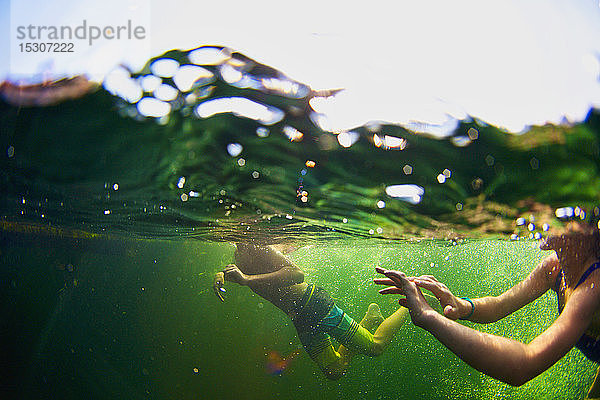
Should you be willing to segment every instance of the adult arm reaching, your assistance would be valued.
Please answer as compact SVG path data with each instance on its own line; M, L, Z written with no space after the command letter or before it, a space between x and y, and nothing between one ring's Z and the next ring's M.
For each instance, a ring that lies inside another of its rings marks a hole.
M557 256L553 254L543 259L526 278L507 291L498 296L490 296L473 299L460 298L454 295L445 284L438 281L434 276L424 275L417 277L407 277L408 280L414 282L417 286L430 291L435 295L442 306L444 315L452 320L461 319L466 319L473 322L484 323L495 322L516 311L539 297L549 290L554 285L560 269ZM391 286L379 292L383 294L402 294L399 288L395 287L393 281L389 279L376 279L375 283ZM384 269L377 267L376 271L383 274Z
M379 284L393 283L395 288L383 289L382 294L398 293L406 296L398 302L409 309L411 318L415 324L430 332L443 344L467 363L481 372L514 386L521 385L547 369L567 353L575 344L587 328L594 312L600 304L600 291L598 287L600 274L595 273L590 282L574 291L563 311L554 323L530 343L526 344L510 339L480 332L462 325L435 312L427 303L414 278L410 279L400 271L378 269L388 278L375 280ZM523 287L537 287L538 279L533 279L537 284L526 283L535 271L520 286L516 285L512 294L499 302L511 304L493 317L500 315L529 298L522 294ZM493 305L492 301L474 303L484 309ZM457 305L457 313L463 313L464 305ZM451 302L453 296L446 295L447 301ZM432 286L430 281L423 286ZM512 298L512 302L505 299ZM530 296L538 294L534 292Z

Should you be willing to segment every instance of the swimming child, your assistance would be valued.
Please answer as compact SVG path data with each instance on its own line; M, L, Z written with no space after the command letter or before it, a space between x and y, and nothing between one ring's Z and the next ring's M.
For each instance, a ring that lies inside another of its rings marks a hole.
M216 295L223 301L224 282L226 281L249 287L255 293L269 301L289 316L297 331L299 339L310 357L316 363L327 378L334 380L341 378L345 373L353 356L357 354L372 356L379 356L389 344L407 316L407 309L401 308L384 320L377 304L371 303L362 321L358 323L336 305L326 290L318 286L304 282L304 272L274 248L245 243L237 243L235 254L236 264L227 265L224 270L215 274L213 286ZM340 345L336 350L333 345L332 336Z

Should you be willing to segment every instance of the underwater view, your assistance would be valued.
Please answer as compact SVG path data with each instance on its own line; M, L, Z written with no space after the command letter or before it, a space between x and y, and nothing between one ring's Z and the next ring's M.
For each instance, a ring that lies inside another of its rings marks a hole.
M458 297L497 296L519 283L551 252L540 249L540 242L572 221L597 222L600 217L600 109L591 107L583 120L529 126L517 134L470 115L444 122L399 124L376 119L350 129L332 129L318 105L340 94L338 87L317 90L239 49L209 44L185 50L174 49L150 58L139 71L118 64L100 83L81 75L35 83L4 81L0 87L0 222L1 347L0 399L306 399L584 399L598 368L575 347L542 373L521 385L510 385L474 369L406 316L381 356L356 355L339 380L328 379L303 348L297 321L287 316L285 301L228 275L218 284L214 275L241 260L244 246L277 246L305 282L323 288L339 308L358 323L375 302L385 319L397 311L399 296L380 296L376 268L404 271L408 276L433 275ZM556 295L551 291L495 323L485 324L462 320L460 325L529 344L559 317ZM496 357L482 351L480 358ZM252 263L270 263L258 257Z

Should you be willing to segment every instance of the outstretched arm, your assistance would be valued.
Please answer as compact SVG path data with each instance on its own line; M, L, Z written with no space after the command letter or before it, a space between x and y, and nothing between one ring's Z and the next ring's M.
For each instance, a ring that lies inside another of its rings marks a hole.
M474 308L474 312L469 319L474 322L486 323L495 322L509 315L538 298L553 287L560 270L558 260L555 253L543 259L524 280L518 283L510 289L498 296L490 296L481 298L473 299ZM469 303L469 313L471 306Z
M554 254L543 259L533 271L522 281L500 295L472 299L473 305L467 300L455 296L446 286L431 275L426 275L418 277L406 277L420 287L431 291L438 299L444 309L444 315L451 319L467 319L474 322L485 323L498 321L539 297L553 286L559 271L558 257ZM379 291L383 294L403 294L399 288L391 287ZM377 284L394 285L393 281L389 279L374 279ZM383 269L379 268L377 272L382 273Z
M223 272L225 280L247 286L251 288L270 286L275 287L282 287L289 286L304 282L304 274L301 269L294 265L287 265L276 271L262 274L244 274L235 264L231 264L225 267Z
M417 285L399 271L387 270L383 273L397 285L406 297L399 302L408 308L413 322L431 333L443 344L472 367L490 376L515 386L523 384L544 371L561 358L572 348L588 326L593 314L600 304L600 273L594 273L586 283L573 292L563 311L555 322L545 331L528 344L474 330L442 316L429 307Z

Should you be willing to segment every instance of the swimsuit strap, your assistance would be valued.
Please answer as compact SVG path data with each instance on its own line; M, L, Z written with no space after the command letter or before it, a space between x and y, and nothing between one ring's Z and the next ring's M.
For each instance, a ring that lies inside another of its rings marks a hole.
M599 268L600 268L600 260L592 265L584 272L579 281L575 287L576 288L586 280L592 272Z
M560 272L560 273L556 280L555 285L555 289L554 289L556 293L558 306L559 313L561 313L564 307L565 306L561 303L560 292L561 283L565 281L565 276L564 271L561 267Z
M561 282L565 279L565 275L563 270L561 267L560 272L555 281L554 287L554 291L558 294L558 293L560 289Z
M564 306L561 302L559 293L560 289L561 282L566 281L564 270L561 267L560 274L556 279L555 286L555 290L557 297L559 313L563 310ZM576 288L581 284L588 278L590 274L600 267L600 260L590 266L583 274L575 287Z

